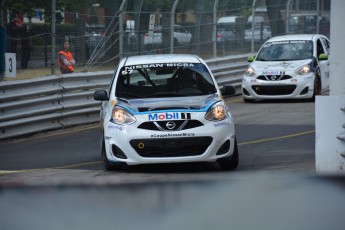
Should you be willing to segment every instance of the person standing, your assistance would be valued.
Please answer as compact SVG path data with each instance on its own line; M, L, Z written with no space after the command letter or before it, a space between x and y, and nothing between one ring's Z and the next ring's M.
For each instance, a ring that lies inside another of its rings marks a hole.
M31 44L30 35L30 31L29 26L27 26L21 28L21 69L27 69L29 60L30 60Z
M60 70L62 74L69 73L73 73L74 71L74 67L73 67L75 64L76 63L69 49L70 49L70 46L69 41L66 40L64 43L63 50L59 51L58 54L58 64L60 68Z

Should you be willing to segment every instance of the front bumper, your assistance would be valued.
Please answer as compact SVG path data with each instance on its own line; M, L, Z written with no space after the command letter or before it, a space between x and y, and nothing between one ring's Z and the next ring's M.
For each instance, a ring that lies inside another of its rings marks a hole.
M216 122L207 121L203 118L198 120L205 125L179 131L155 131L137 128L141 122L139 121L131 125L126 125L122 126L114 124L108 121L104 123L104 139L106 154L109 162L124 162L129 165L142 164L167 163L200 162L206 161L211 162L215 161L219 158L227 157L233 155L235 140L235 133L233 119L230 117L222 121Z
M242 90L243 98L248 99L305 99L312 98L314 93L314 87L315 73L310 73L303 76L299 76L293 77L289 79L276 81L272 81L256 79L256 77L251 77L244 75L242 82Z

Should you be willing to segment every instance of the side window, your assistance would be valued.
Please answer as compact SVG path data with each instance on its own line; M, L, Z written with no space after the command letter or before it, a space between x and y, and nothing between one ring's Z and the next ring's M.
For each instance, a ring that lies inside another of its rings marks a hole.
M181 27L176 26L175 28L175 32L177 32L181 33L182 31Z
M320 40L319 38L317 41L317 58L318 58L320 54L327 54L324 50L324 49Z
M330 54L330 43L327 39L323 38L322 37L322 42L325 48L328 55Z

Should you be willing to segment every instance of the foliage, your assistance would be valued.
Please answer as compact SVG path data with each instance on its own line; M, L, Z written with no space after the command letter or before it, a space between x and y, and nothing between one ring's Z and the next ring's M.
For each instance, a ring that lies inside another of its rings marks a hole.
M13 14L25 14L29 17L33 16L36 8L43 8L45 13L45 17L47 22L51 22L52 14L52 0L10 0L8 7L9 11ZM76 11L81 8L90 6L94 3L99 2L96 0L86 0L82 1L78 0L56 0L56 21L59 25L63 19L63 15L59 12L68 11Z
M30 17L31 16L33 16L35 7L38 1L36 0L10 0L9 3L8 7L10 12L15 15L17 15L20 13L26 14Z
M151 11L157 11L159 10L161 12L170 12L171 10L172 4L173 6L174 1L170 0L145 0L145 5L144 3L143 8L142 10L146 12Z

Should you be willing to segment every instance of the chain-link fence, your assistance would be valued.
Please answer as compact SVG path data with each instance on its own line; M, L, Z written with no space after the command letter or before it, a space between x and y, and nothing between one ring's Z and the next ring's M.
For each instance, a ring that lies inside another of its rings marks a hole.
M271 36L290 33L322 33L329 36L329 28L330 0L301 0L297 1L285 0L276 1L272 0L244 0L240 1L232 0L166 0L162 1L146 0L103 0L98 4L94 4L74 12L62 12L63 22L52 26L46 18L40 18L36 24L32 19L22 24L16 24L15 17L10 16L6 27L7 35L7 46L6 53L16 53L16 77L5 77L5 80L27 79L42 76L60 73L56 63L57 54L66 39L70 41L72 53L76 61L75 72L88 71L113 70L122 57L128 56L161 53L189 53L196 54L205 59L254 52Z

